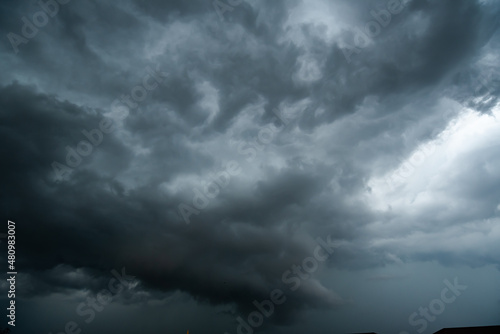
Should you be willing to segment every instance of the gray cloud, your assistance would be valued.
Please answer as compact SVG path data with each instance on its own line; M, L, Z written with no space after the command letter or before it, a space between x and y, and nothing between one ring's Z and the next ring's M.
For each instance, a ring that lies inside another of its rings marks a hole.
M214 320L212 332L235 331L236 316L254 311L252 301L266 299L274 288L286 290L287 299L261 329L270 333L307 325L306 315L319 316L318 327L327 330L329 313L342 331L361 331L354 313L400 293L388 288L417 277L400 269L430 262L438 263L444 276L462 266L478 269L490 278L498 273L484 269L498 265L499 216L497 140L498 120L498 5L489 1L412 1L347 62L344 46L356 44L357 35L377 12L387 9L387 2L266 1L242 2L220 18L211 1L129 1L122 3L87 1L61 5L57 14L16 54L7 37L1 43L0 109L2 148L2 216L18 223L19 294L34 315L42 300L59 310L62 296L76 303L106 287L112 269L124 268L137 279L137 285L116 299L91 330L103 333L120 319L119 307L138 307L134 321L189 305L188 314L150 325L150 333L164 329L167 324L180 331L191 316ZM282 273L313 253L316 237L332 235L340 247L299 290L292 292L282 280ZM223 170L229 161L236 161L242 170L186 225L179 211L179 204L192 205L193 196L211 182L211 175ZM102 135L102 142L60 181L52 168L53 161L66 165L67 148L76 149L81 141L90 140L81 132L98 129L103 119L114 124L113 131ZM0 33L21 33L23 18L41 10L37 3L6 1L0 5ZM152 67L168 75L139 104L120 117L112 105L141 84ZM354 301L350 298L367 288L354 285L362 275L369 284L383 284L389 295ZM434 150L417 164L411 156L426 144ZM373 330L386 331L390 317L373 320ZM266 127L276 132L264 145L258 137ZM48 315L47 331L56 331L58 317ZM493 321L486 313L475 318L479 322ZM287 117L285 124L276 118L276 110ZM34 325L20 324L21 330L31 330ZM383 271L394 264L397 272Z

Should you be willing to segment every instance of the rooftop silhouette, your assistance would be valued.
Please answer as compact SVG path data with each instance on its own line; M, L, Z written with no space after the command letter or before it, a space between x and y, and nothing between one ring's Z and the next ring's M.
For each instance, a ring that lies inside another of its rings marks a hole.
M477 327L465 327L449 328L445 328L438 331L433 334L466 334L470 333L479 334L499 334L500 332L500 326L479 326Z
M500 325L496 326L488 326L466 327L444 328L432 334L500 334ZM378 334L374 332L367 332L365 333L349 333L352 334Z

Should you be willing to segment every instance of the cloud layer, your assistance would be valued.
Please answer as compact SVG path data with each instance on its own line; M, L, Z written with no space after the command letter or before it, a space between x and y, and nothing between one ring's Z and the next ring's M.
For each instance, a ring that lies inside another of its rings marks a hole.
M388 12L394 2L252 1L218 7L209 1L127 1L123 3L88 1L59 4L57 13L31 38L15 47L8 37L1 39L0 111L2 147L2 217L16 221L18 228L19 293L22 298L53 298L58 294L79 300L78 293L94 294L106 286L112 269L124 268L138 279L131 293L117 297L116 304L144 306L145 301L166 301L179 290L198 304L247 315L253 308L252 301L266 299L274 288L288 289L281 274L313 253L317 237L331 235L339 246L321 270L347 270L354 275L360 271L430 261L446 267L497 267L500 262L499 134L498 5L492 1L411 1L400 4L397 14ZM351 305L350 293L331 286L322 271L293 292L263 328L292 324L301 312L344 309ZM0 12L0 33L23 35L23 16L32 22L41 6L27 1L3 1ZM218 174L230 176L223 187L214 180ZM191 209L187 225L179 206ZM375 22L380 29L370 37L370 22ZM237 173L226 172L231 161ZM164 327L151 327L151 333Z

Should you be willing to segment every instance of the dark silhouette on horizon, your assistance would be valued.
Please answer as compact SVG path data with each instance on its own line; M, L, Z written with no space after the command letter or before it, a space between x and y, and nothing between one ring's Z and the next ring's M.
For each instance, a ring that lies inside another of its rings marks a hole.
M500 334L500 325L496 325L494 326L486 326L468 327L464 327L444 328L439 330L432 334ZM378 334L374 332L368 332L366 333L350 333L353 334Z
M479 326L477 327L464 327L448 328L444 328L434 333L435 334L464 334L468 333L481 334L500 334L500 326Z

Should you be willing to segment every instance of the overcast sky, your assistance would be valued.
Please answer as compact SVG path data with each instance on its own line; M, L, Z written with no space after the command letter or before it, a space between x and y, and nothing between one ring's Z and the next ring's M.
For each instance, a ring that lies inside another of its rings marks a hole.
M12 333L60 333L69 327L68 333L183 333L200 334L271 333L432 333L444 327L500 324L500 158L499 3L495 1L419 1L233 0L27 1L0 1L0 60L1 216L6 234L8 218L16 223L16 323ZM7 305L7 281L3 281L1 303ZM3 239L0 256L5 265L7 250Z

